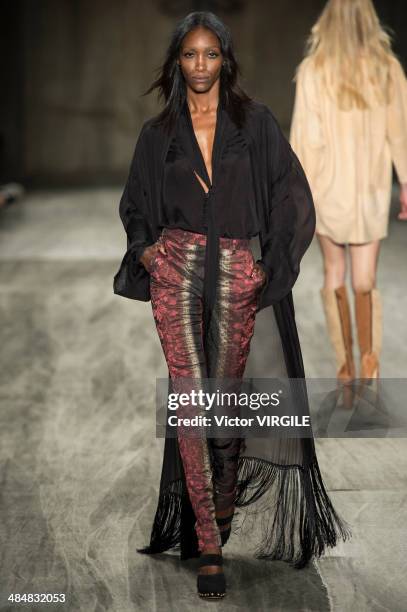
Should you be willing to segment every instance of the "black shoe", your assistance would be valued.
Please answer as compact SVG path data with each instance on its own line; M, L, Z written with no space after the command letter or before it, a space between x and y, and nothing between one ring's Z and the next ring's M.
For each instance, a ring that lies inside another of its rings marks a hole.
M226 525L230 523L230 524L229 528L224 530L220 531L221 538L221 542L222 546L225 545L228 540L231 533L231 523L233 519L234 513L233 513L229 516L220 518L216 518L217 525L220 526Z
M226 593L226 582L224 573L208 574L198 574L197 579L197 583L198 595L203 598L212 599L219 599L224 597ZM222 566L223 560L221 554L201 554L199 562L199 567L213 565Z

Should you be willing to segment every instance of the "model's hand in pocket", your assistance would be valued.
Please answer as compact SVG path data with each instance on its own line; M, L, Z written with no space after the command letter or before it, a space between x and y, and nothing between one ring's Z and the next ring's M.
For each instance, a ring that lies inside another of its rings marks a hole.
M265 286L263 285L265 284L267 279L267 275L262 265L257 262L256 262L253 269L252 274L253 278L258 279L262 278L262 282L261 286Z
M151 273L153 262L157 254L157 251L160 250L165 256L166 252L164 245L159 238L154 244L149 246L145 248L141 257L140 256L140 261L145 268L147 272Z

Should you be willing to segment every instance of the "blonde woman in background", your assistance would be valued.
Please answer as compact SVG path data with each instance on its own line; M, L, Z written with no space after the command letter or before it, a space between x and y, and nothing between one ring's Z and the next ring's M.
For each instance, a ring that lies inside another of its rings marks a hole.
M392 52L389 35L382 28L371 0L329 0L311 31L306 56L296 71L296 93L290 141L304 168L313 193L317 217L316 231L324 262L324 286L321 291L329 335L336 354L338 380L345 383L356 377L352 348L352 333L350 307L345 283L346 267L346 245L349 249L352 286L355 299L355 315L361 360L359 376L363 378L379 377L379 357L382 340L382 320L380 295L376 285L376 269L381 240L387 236L392 183L392 161L400 183L401 220L407 220L407 83L402 67Z

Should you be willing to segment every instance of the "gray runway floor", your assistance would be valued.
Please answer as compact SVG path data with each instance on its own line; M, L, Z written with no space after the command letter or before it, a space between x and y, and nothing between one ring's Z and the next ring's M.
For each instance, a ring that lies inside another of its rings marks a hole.
M119 189L92 189L33 193L0 213L0 331L1 355L0 468L1 472L0 533L0 611L16 609L102 611L219 609L224 610L341 610L398 611L407 610L407 447L405 439L318 439L316 443L321 472L336 507L352 526L353 537L304 570L296 571L282 563L261 561L247 555L236 534L224 550L229 591L223 603L201 602L196 595L196 559L181 564L171 553L148 557L139 555L135 549L147 542L156 505L164 441L155 439L154 404L155 376L165 376L167 372L149 304L121 298L112 293L112 279L126 248L118 213ZM380 259L379 286L383 294L385 326L382 371L384 377L406 376L407 250L407 223L397 222L393 209L389 237L384 241ZM314 242L304 259L294 296L306 371L312 377L333 377L334 359L327 341L319 295L322 271L318 247ZM66 593L66 604L13 604L6 599L12 593Z

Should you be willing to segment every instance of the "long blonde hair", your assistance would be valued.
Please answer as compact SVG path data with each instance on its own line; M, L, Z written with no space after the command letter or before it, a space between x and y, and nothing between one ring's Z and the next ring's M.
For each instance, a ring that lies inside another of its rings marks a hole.
M369 108L375 99L378 104L387 104L392 97L392 84L390 76L390 59L396 56L392 53L390 36L381 25L371 0L329 0L312 29L307 42L306 56L313 59L315 68L320 69L323 75L323 82L331 96L335 99L340 109L349 110L355 106L360 109Z

